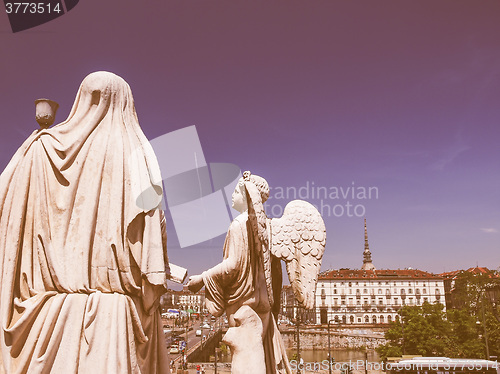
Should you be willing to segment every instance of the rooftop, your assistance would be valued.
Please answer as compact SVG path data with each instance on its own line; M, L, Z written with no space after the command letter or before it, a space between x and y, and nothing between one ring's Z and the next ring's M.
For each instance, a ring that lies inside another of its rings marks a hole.
M493 277L497 277L493 271L485 267L472 267L466 270L459 270L438 274L442 277L447 279L451 279L455 278L461 273L466 273L466 272L474 274L485 274L490 276L490 278Z
M415 269L393 270L386 269L374 270L365 270L345 269L335 270L331 269L321 273L319 276L319 280L348 279L379 279L383 280L398 279L442 279L442 276Z

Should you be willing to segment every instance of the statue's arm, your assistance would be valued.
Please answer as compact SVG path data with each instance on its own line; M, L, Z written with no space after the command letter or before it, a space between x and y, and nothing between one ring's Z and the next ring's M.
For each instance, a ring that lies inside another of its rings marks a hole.
M244 243L242 236L241 230L238 226L241 224L234 220L228 231L224 245L224 260L220 263L198 275L191 276L187 286L192 292L196 292L201 289L205 285L209 286L214 285L210 288L223 288L228 284L236 280L242 254Z
M167 246L166 218L164 212L160 208L160 222L162 238L162 244L165 264L165 268L167 273L167 279L177 283L183 283L187 275L187 269L170 263L168 259Z

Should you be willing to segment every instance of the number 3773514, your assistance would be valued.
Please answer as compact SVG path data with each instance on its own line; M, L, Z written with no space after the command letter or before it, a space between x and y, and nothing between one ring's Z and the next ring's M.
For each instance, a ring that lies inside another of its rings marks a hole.
M33 14L54 13L58 13L62 12L59 2L55 4L45 3L33 3L15 2L11 3L5 3L6 8L6 12L9 14L13 13L18 14L22 13L23 14L29 13Z

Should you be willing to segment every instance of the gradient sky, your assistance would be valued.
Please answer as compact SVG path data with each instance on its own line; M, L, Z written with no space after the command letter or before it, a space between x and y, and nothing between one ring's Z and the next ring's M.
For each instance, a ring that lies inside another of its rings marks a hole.
M393 269L411 267L438 273L475 266L500 267L500 1L430 0L407 1L366 0L254 1L84 0L64 16L37 28L12 34L5 14L0 14L0 63L1 111L0 166L2 170L24 139L38 126L34 119L34 100L43 96L61 103L56 122L66 119L81 81L90 71L109 70L123 77L132 87L141 126L149 139L189 125L196 125L207 162L230 162L266 178L272 187L298 187L310 185L329 187L377 187L378 198L349 200L365 207L374 266ZM322 269L362 266L363 217L325 216L327 231L327 246ZM192 275L220 261L224 236L189 248L180 249L174 230L169 224L169 254L171 262L187 267ZM348 199L327 199L324 204L345 204Z

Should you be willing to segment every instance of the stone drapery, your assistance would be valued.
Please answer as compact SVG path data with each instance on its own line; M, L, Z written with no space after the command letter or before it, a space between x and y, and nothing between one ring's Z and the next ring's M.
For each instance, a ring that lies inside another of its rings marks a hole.
M0 370L9 373L169 373L168 360L158 308L159 297L166 289L168 262L166 255L166 240L162 226L163 213L158 209L162 194L160 172L155 155L139 125L130 88L123 79L111 73L99 72L88 75L81 85L68 119L52 128L35 131L18 150L0 177Z

